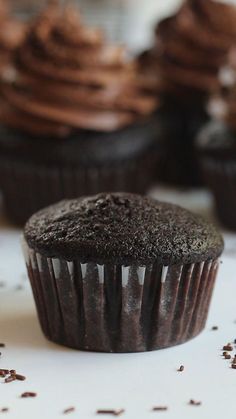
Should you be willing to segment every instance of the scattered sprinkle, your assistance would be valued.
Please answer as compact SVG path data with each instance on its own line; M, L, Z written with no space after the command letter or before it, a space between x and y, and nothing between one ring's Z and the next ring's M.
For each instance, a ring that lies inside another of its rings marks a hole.
M223 347L223 350L226 351L233 351L233 345L232 347L231 343L229 343Z
M185 368L182 364L177 371L179 372L183 372Z
M226 360L230 360L231 359L231 355L227 353L228 354L224 355L224 357Z
M5 413L9 411L9 408L5 407L1 408L0 407L0 412L3 413Z
M25 392L23 393L22 393L20 397L22 398L26 398L35 397L37 396L37 393L33 392Z
M15 381L16 380L15 376L12 375L6 378L5 379L5 383L9 383Z
M16 380L23 381L27 380L26 379L26 377L20 374L18 374L15 373L11 375L14 376Z
M216 331L220 328L217 326L213 326L211 330L214 331Z
M236 364L234 363L232 363L232 369L236 369Z
M71 413L75 411L75 407L70 407L66 409L63 411L63 414L67 414Z
M203 403L200 401L195 401L194 399L190 399L189 404L190 405L197 406L199 406Z
M168 407L166 406L154 406L152 410L155 411L167 411L168 409Z
M115 416L119 416L125 412L125 410L123 409L118 410L110 409L100 409L95 413L100 414L106 414Z

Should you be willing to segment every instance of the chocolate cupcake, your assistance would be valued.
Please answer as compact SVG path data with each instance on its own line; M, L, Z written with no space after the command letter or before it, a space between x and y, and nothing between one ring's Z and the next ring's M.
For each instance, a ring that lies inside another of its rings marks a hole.
M235 87L224 93L221 99L213 99L212 103L213 107L212 109L217 111L218 119L213 120L204 127L199 134L196 146L198 150L202 172L205 182L213 194L217 213L220 220L224 226L230 229L236 230L236 89Z
M20 44L22 42L25 35L26 28L25 24L14 18L9 14L9 10L8 5L6 0L0 0L0 73L9 62L11 58L13 52Z
M165 126L166 136L165 141L165 157L161 166L159 176L162 180L188 186L201 184L201 179L197 160L193 145L195 137L199 129L206 123L209 118L206 108L206 103L210 92L214 91L219 85L218 75L219 70L226 61L229 49L236 40L236 6L211 0L190 0L185 2L175 15L165 19L157 26L155 45L152 50L146 51L139 59L141 69L144 73L149 75L153 83L153 88L163 98L162 115Z
M24 241L23 245L28 272L34 295L42 329L47 338L55 342L71 347L84 350L111 352L130 352L149 351L182 343L199 334L204 328L223 244L222 238L215 228L200 217L177 206L157 201L147 197L124 193L112 193L74 200L66 200L40 211L31 217L24 228Z
M13 65L5 74L2 89L2 102L0 108L0 118L3 124L0 130L0 182L8 214L14 222L22 223L38 209L64 198L71 198L104 191L118 191L145 192L153 178L153 170L159 155L159 146L156 140L157 121L152 115L157 106L157 101L144 91L145 80L138 75L135 65L126 58L126 53L122 47L107 45L100 30L87 28L82 25L78 11L69 7L65 9L50 5L33 23L25 42L16 52Z

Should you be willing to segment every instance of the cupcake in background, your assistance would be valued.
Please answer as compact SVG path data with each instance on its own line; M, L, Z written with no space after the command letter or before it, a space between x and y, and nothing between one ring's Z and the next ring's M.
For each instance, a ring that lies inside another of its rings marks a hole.
M201 181L198 165L193 145L195 136L199 129L210 118L205 107L210 93L219 87L219 70L227 60L229 50L236 38L236 9L234 5L211 0L190 0L185 2L176 14L161 21L156 28L154 47L140 56L139 61L141 71L149 76L158 97L162 96L163 103L162 112L166 135L165 142L165 154L159 175L160 179L172 183L189 186L198 185Z
M12 65L8 68L3 77L2 100L0 107L0 118L2 125L0 132L0 185L2 189L7 213L14 222L22 223L38 209L64 198L70 198L105 191L114 191L145 192L152 182L154 171L160 151L156 139L158 129L156 118L152 115L158 105L156 98L146 92L147 82L145 77L140 77L135 64L129 60L123 47L106 44L102 31L82 25L80 14L71 6L64 8L54 3L43 11L32 24L25 41L16 52Z
M232 50L230 63L231 67L228 72L228 77L222 79L222 85L219 93L214 95L209 104L209 109L212 115L212 120L202 128L197 139L196 146L199 155L199 159L204 180L214 196L216 210L220 221L227 228L236 230L236 53Z
M8 63L11 58L13 52L22 42L26 32L26 25L10 15L10 13L7 0L0 0L0 73Z

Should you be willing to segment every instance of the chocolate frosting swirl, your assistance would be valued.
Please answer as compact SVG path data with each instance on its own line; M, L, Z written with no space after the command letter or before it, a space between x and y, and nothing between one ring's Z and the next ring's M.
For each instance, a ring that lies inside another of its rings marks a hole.
M219 69L226 61L229 50L236 38L236 6L212 0L187 0L182 6L176 14L163 20L156 28L156 40L153 49L145 53L140 60L141 66L148 71L148 67L152 69L153 79L159 89L165 92L176 92L182 95L191 91L205 94L217 88L219 82L218 77ZM155 79L158 73L159 80Z
M25 42L17 52L14 66L5 73L5 83L3 87L4 105L1 110L1 118L8 125L35 134L50 136L67 136L72 131L80 129L104 131L113 131L131 124L141 118L151 114L157 106L156 100L144 92L145 80L139 76L134 63L128 61L123 47L107 45L100 30L88 28L82 25L78 11L70 6L64 9L51 4L35 21L30 29Z
M6 0L0 0L0 68L6 65L10 59L12 52L22 43L25 33L25 25L21 22L17 20L10 16Z

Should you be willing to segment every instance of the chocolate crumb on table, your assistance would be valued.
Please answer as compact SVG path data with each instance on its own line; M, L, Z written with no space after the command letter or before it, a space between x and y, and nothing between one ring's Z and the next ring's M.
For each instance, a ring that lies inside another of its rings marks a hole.
M114 409L98 409L96 413L99 414L106 414L115 416L119 416L125 412L125 410L123 409L116 410Z
M9 411L9 408L5 407L1 408L0 409L0 413L5 413Z
M63 410L63 414L67 414L71 413L75 411L75 407L71 407L67 408Z
M228 345L223 346L223 351L233 351L233 347L231 343L226 344Z
M16 380L15 376L11 375L6 378L5 379L5 383L9 383L15 381Z
M199 406L203 403L200 401L195 401L194 399L190 399L189 404L190 405L197 406Z
M179 372L183 372L185 368L182 364L177 371Z
M13 374L13 375L16 379L17 380L22 381L26 380L26 377L20 374Z
M217 326L213 326L211 330L214 331L216 331L220 328Z
M23 393L22 393L20 397L22 398L26 398L35 397L37 396L37 393L33 392L25 392Z
M166 406L154 406L152 409L152 411L167 411L168 409L168 407Z

